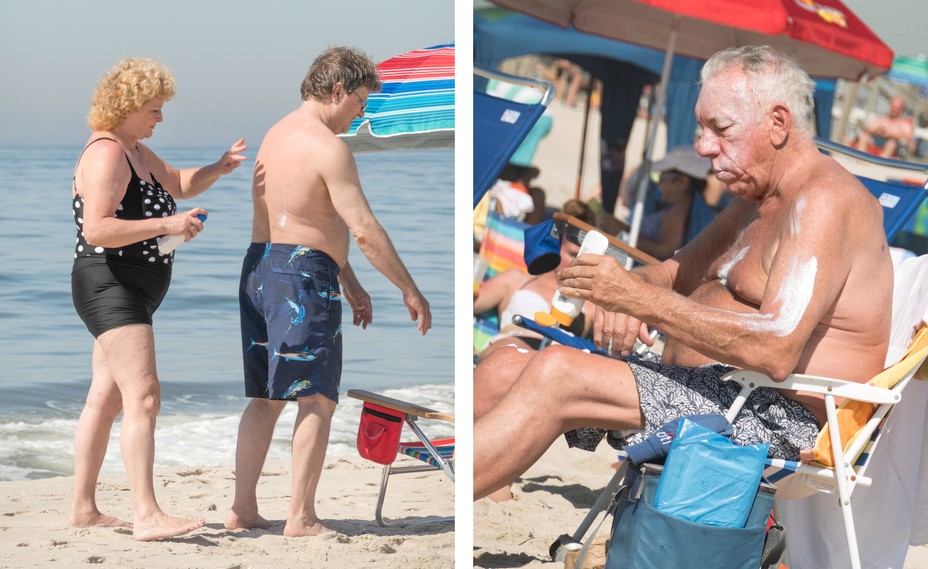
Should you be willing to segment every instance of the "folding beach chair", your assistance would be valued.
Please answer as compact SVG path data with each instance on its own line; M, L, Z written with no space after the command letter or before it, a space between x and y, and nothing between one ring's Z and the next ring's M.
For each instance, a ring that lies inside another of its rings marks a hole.
M375 511L375 519L379 525L385 527L392 524L383 516L383 507L389 479L393 475L434 471L440 471L454 484L454 437L431 440L422 430L417 423L419 419L443 421L454 424L453 415L363 390L348 390L348 396L385 409L395 411L402 419L418 440L410 442L398 442L397 454L411 457L423 463L398 466L394 466L392 462L384 465ZM453 515L446 517L433 517L411 520L403 520L402 524L432 523L454 521Z
M539 118L555 95L555 88L550 82L516 76L474 65L474 104L473 113L474 145L474 208L478 204ZM489 80L536 89L539 93L538 103L527 103L510 100L488 94L486 87Z
M509 269L517 269L527 273L523 254L524 248L524 232L528 225L515 219L504 217L491 208L485 224L478 259L484 263L485 269L482 280L486 280ZM496 310L492 310L474 315L473 332L473 352L475 356L483 351L495 335L499 332L500 326L499 318Z
M872 481L864 475L879 433L878 429L894 404L901 400L901 394L928 354L928 339L924 332L917 339L907 338L905 343L912 339L914 352L874 379L876 385L863 386L858 384L818 378L797 377L795 381L804 389L831 392L832 408L836 397L864 397L856 406L878 405L878 409L850 433L841 433L838 441L851 442L846 449L839 444L834 445L838 452L826 449L819 453L821 457L832 456L831 461L839 467L772 461L765 473L782 487L789 483L791 488L780 496L800 497L792 487L807 486L806 492L833 491L839 494L848 555L854 568L860 567L859 555L850 504L850 495L858 484L866 487ZM903 227L907 220L918 208L928 193L928 185L919 186L859 178L883 205L884 229L889 240ZM562 560L568 550L578 548L598 515L609 506L621 485L624 471L620 469L609 482L584 520L573 534L560 536L552 545L550 552L553 559ZM734 418L750 391L761 385L758 373L738 370L726 378L739 381L745 390L728 416ZM913 311L899 310L894 306L893 320L911 318ZM840 429L830 426L827 433L823 432L822 440L830 441ZM763 384L778 388L790 388L785 382L777 383L768 380ZM835 420L843 419L849 412L845 406ZM905 295L905 290L895 290L895 296ZM798 472L798 476L786 476ZM820 387L811 387L818 382Z

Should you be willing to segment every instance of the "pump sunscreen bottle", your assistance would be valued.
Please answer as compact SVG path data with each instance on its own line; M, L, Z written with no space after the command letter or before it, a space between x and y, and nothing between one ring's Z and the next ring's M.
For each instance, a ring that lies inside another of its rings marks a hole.
M538 324L546 326L554 326L558 324L565 328L569 327L575 318L580 314L584 304L583 299L572 298L562 295L559 289L555 292L550 313L536 312L535 319ZM603 255L606 251L609 243L607 236L595 231L589 231L584 239L578 255L589 254Z

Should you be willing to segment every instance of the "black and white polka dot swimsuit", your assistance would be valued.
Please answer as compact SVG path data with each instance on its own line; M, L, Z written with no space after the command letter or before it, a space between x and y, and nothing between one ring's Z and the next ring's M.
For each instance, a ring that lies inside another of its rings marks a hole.
M139 220L155 217L167 217L176 213L176 204L172 196L166 191L152 174L152 184L141 179L126 156L131 172L131 177L125 193L115 213L116 219ZM106 248L92 245L86 241L83 231L83 218L84 200L81 195L74 195L72 204L77 231L74 258L102 255L116 256L128 259L139 259L151 263L160 263L168 265L173 262L173 252L163 256L158 249L156 238L152 238L117 248ZM115 140L106 136L91 141L87 146L101 140Z

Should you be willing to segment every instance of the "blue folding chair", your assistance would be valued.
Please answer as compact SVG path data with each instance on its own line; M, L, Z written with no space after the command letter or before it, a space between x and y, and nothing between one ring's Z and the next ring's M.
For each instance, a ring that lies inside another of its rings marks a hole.
M473 118L474 140L474 208L478 204L547 107L555 94L554 86L550 82L525 78L491 70L474 65L474 101ZM491 95L486 92L486 86L489 79L534 88L540 92L540 100L536 103L524 103L510 100Z

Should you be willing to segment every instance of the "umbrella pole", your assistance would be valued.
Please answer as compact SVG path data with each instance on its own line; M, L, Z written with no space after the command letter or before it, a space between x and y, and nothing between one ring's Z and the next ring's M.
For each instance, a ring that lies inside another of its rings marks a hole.
M587 88L584 117L582 125L582 132L580 150L579 166L575 192L575 198L579 200L581 195L582 178L583 174L587 141L588 126L593 88L594 79L591 73L589 77Z
M675 48L675 44L680 22L680 15L675 15L662 69L661 78L658 89L656 106L648 135L642 167L642 175L639 176L636 196L631 221L628 244L634 248L637 244L643 215L644 205L648 187L653 154L653 148L656 140L657 130L664 113L667 89Z

